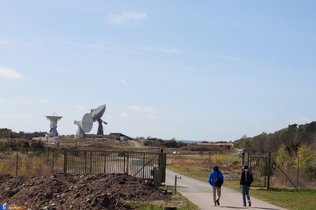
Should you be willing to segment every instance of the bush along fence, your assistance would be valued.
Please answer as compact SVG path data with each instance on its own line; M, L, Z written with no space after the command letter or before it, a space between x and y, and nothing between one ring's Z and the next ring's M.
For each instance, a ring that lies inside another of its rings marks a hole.
M316 173L314 161L314 156L302 157L298 155L294 157L282 157L277 153L271 153L258 155L258 154L247 153L245 152L242 157L242 164L248 164L254 176L254 181L253 186L264 187L268 189L273 188L302 189L315 189L316 185Z
M48 148L36 150L32 150L5 148L1 148L0 155L0 173L5 174L9 174L13 176L25 176L29 177L34 176L47 176L56 173L80 174L85 173L95 174L102 173L124 173L132 176L154 181L156 185L165 182L166 157L166 153L139 152L119 151L85 151L74 149L50 149Z

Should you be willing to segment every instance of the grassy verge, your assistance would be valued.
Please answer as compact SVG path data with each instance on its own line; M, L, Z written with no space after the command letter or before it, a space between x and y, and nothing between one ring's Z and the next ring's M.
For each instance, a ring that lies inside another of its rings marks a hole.
M176 207L177 209L178 210L197 210L198 208L198 206L197 206L191 202L185 197L180 194L182 193L173 194L172 188L168 190L172 191L171 200L167 201L156 201L148 203L149 202L129 202L129 204L133 207L138 210L160 210L165 208L163 207Z
M251 196L278 206L291 210L314 210L316 206L316 190L301 190L295 191L297 190L277 189L272 189L268 190L263 188L252 187L250 192ZM210 171L205 169L206 168L191 166L186 166L168 165L167 168L174 171L189 177L194 178L201 181L207 182L207 178ZM241 192L241 190L239 187L239 181L225 181L224 186L235 190Z

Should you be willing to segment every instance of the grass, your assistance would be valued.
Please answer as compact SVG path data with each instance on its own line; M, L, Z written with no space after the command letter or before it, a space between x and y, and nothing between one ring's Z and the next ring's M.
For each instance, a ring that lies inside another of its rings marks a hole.
M168 165L167 168L174 171L186 176L199 180L205 182L207 182L207 179L210 172L210 170L206 168L201 167L187 166L186 166Z
M180 193L174 194L172 189L168 188L172 193L171 198L171 200L167 201L163 201L145 202L129 202L129 204L133 207L138 210L160 210L165 208L163 207L176 207L177 210L197 210L198 208L198 206L197 206L191 202L185 197Z
M316 207L316 190L303 189L297 190L299 191L288 189L272 189L268 190L264 188L255 187L251 187L250 193L253 197L290 210L314 210ZM167 165L167 168L174 171L189 177L202 181L207 182L207 178L210 171L202 167L192 166ZM239 187L239 181L225 181L224 186L235 190L241 192L241 190Z
M262 189L252 189L251 193L255 197L260 199L285 208L291 210L310 210L315 209L316 203L315 197L316 195L316 191L314 190L301 190L297 191L293 190L286 190L274 189L270 190Z

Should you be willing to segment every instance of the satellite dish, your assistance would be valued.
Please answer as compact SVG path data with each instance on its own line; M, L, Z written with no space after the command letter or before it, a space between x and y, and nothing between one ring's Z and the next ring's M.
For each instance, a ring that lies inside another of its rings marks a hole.
M88 133L92 130L93 124L93 119L91 114L87 113L83 116L83 117L81 121L76 121L75 119L74 124L79 126L78 127L75 137L75 139L85 139L86 133Z
M92 116L93 120L93 122L97 121L98 123L98 128L97 135L104 135L103 132L103 127L102 123L107 124L107 122L103 121L101 118L103 115L106 109L106 105L104 105L106 104L102 105L95 109L91 109L91 112L90 112Z
M53 136L58 136L57 127L57 123L62 117L63 116L58 116L55 112L53 113L49 116L46 116L47 119L50 120L50 130L48 134L48 135L52 137Z

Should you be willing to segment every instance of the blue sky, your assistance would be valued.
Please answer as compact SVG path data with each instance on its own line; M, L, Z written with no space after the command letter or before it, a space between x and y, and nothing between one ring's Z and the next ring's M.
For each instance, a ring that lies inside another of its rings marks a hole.
M217 141L219 140L232 141L240 138L244 135L251 137L265 132L272 133L294 123L301 124L310 123L316 119L316 12L316 1L259 1L176 1L121 1L93 0L89 1L39 0L2 0L0 10L0 128L8 128L18 132L50 131L50 124L45 116L55 113L64 117L58 123L58 134L75 134L77 127L73 120L80 120L84 114L101 105L106 103L106 111L101 118L109 124L104 127L104 133L120 132L132 137L155 137L164 139ZM96 133L98 127L95 122L91 133Z

